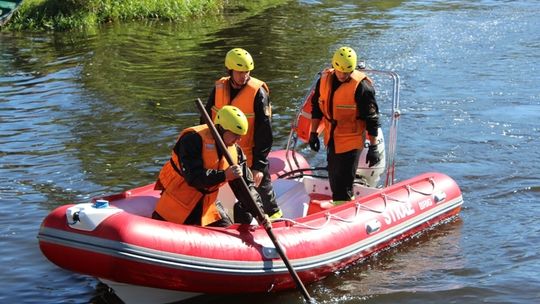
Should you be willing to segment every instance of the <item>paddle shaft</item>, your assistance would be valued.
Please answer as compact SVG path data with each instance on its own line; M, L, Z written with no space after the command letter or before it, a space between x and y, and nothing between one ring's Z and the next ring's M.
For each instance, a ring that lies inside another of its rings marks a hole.
M272 230L271 224L270 223L256 203L244 179L240 178L242 182L242 189L240 190L247 192L250 199L249 203L253 205L251 209L256 211L256 218L263 226L274 245L277 251L290 273L298 288L308 303L313 303L313 301L305 287L285 254L284 250L278 241ZM212 134L218 146L221 150L229 165L235 164L226 147L212 120L204 107L200 98L197 98L196 103L197 106Z

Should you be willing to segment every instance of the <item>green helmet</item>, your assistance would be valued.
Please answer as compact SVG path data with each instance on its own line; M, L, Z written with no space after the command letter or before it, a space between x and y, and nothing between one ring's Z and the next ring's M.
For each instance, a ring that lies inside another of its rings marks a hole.
M238 108L234 106L226 105L221 108L217 113L213 122L217 125L221 125L222 128L238 135L243 135L247 134L248 126L248 121L244 113Z
M332 61L332 65L334 69L345 73L349 73L354 71L357 63L357 57L356 52L352 48L348 47L340 47L334 54Z
M245 50L241 48L235 48L231 50L226 54L225 65L228 70L234 70L242 72L246 72L250 71L254 69L254 62L250 54Z

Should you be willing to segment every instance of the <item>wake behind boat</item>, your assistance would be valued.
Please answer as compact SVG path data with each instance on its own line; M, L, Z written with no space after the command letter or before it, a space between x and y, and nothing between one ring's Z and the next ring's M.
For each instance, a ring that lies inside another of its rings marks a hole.
M38 235L40 247L44 255L59 267L95 277L108 285L127 303L172 302L202 294L266 293L294 289L296 284L264 228L256 224L250 225L235 224L226 228L183 225L150 219L160 194L152 184L114 195L95 198L89 203L61 206L50 213L44 220ZM358 168L354 200L338 206L330 204L331 195L327 178L317 172L324 168L313 168L302 154L296 151L298 144L306 141L306 125L309 120L309 98L313 86L304 99L293 125L286 149L272 152L269 158L274 187L284 218L272 223L272 230L302 282L307 284L323 279L334 272L397 243L417 233L454 217L459 213L463 202L459 186L449 177L440 173L425 173L394 184L395 148L399 115L399 78L396 73L363 70L368 73L389 77L393 83L391 93L392 104L387 150L382 135L379 141L379 149L386 150L386 159L379 166ZM230 211L235 200L230 189L222 188L218 197ZM384 184L379 180L385 175Z

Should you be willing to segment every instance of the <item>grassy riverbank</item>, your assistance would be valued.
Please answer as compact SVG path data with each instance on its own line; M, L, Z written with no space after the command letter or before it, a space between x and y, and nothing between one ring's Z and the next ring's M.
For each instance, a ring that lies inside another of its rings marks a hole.
M103 23L129 20L152 19L183 21L207 15L219 14L225 7L236 6L242 8L248 6L251 1L192 0L75 0L25 0L6 28L12 30L47 30L60 31L78 28L81 29L90 28Z

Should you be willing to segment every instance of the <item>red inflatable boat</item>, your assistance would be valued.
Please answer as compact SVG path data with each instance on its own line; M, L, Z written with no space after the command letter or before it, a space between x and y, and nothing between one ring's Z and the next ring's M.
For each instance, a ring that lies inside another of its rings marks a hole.
M263 293L297 288L295 283L264 228L255 223L248 225L235 224L227 228L216 228L180 225L149 218L159 196L152 184L115 195L97 198L88 203L62 206L51 212L44 220L38 235L40 248L45 256L59 267L98 278L110 286L125 302L168 302L207 293ZM315 176L316 168L311 168L303 156L295 151L297 139L303 140L297 128L309 118L301 110L295 121L287 149L273 152L270 158L275 190L285 218L272 222L272 230L302 282L306 284L322 279L334 272L417 233L457 215L463 202L459 187L450 177L439 173L427 173L393 184L395 133L399 114L395 92L389 144L384 165L377 168L358 168L359 178L355 186L356 200L334 207L329 201L330 195L328 181L324 176ZM225 188L220 194L220 199L230 210L235 197ZM393 73L373 71L394 78L395 90L399 90L399 78ZM378 185L378 175L386 174L386 183ZM381 139L381 148L386 143Z

